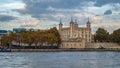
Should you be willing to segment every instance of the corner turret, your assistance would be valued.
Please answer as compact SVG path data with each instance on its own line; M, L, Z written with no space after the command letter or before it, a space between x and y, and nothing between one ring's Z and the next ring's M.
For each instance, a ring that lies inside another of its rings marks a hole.
M73 19L71 16L71 20L70 24L74 24Z
M89 20L89 18L88 16L87 28L91 28L91 24Z
M63 26L61 18L60 17L59 29L60 31L63 27Z

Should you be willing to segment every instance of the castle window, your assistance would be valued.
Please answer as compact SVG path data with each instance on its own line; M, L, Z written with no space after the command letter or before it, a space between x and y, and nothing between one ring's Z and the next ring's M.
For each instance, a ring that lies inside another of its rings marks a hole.
M81 47L81 44L80 45Z
M87 33L85 36L87 37Z
M63 44L62 45L63 47Z
M75 37L77 36L75 35L74 35Z
M68 44L67 45L68 47Z
M76 46L76 44L73 45Z

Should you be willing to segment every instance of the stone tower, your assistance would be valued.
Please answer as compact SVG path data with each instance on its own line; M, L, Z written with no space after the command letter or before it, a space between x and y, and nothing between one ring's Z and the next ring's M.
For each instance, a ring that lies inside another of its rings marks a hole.
M70 38L73 38L73 34L74 28L74 23L72 18L71 16L70 27Z
M89 20L89 16L88 19L86 26L87 26L87 35L88 35L86 39L87 43L87 47L89 45L91 45L91 24Z
M77 19L75 19L75 27L77 30L78 26Z
M91 28L91 24L89 20L89 16L88 18L87 27L89 30Z
M61 31L63 27L62 20L61 22L61 18L60 17L59 29Z
M78 25L79 21L78 23L76 19L74 22L71 16L71 20L69 24L70 24L69 27L63 27L63 25L61 20L60 18L59 31L61 38L62 42L61 43L60 48L89 48L89 47L91 44L91 24L88 17L88 21L86 23L86 27L79 27Z

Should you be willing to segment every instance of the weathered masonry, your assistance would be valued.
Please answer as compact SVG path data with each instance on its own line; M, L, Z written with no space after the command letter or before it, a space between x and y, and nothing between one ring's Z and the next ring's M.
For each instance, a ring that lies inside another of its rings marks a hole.
M87 48L87 45L88 47L91 43L91 23L89 21L89 17L88 19L88 23L87 21L86 27L79 27L77 23L77 20L75 20L75 23L72 19L71 17L70 26L68 27L63 27L62 21L60 20L59 28L59 32L62 40L62 42L60 46L60 48Z

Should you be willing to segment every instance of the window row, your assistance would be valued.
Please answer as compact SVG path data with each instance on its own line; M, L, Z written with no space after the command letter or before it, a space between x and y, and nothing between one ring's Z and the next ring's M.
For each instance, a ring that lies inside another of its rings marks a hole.
M77 46L78 44L62 44L62 46ZM81 44L79 44L79 46L81 46Z

